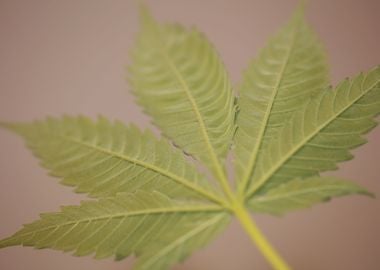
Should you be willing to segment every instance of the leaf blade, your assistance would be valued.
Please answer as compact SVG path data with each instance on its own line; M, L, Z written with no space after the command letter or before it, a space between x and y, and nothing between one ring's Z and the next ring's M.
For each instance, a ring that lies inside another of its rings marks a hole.
M138 189L153 190L161 191L170 196L187 196L193 198L207 198L216 202L221 202L204 176L198 173L196 169L187 162L180 151L172 147L164 140L158 140L148 131L142 132L135 126L126 127L119 122L112 123L101 117L95 122L85 117L66 117L61 119L51 118L45 121L38 121L33 124L8 124L7 127L24 137L34 154L42 160L43 164L53 175L63 178L62 184L76 187L76 191L89 193L91 196L98 197L112 196L119 192L132 192Z
M287 212L310 207L317 203L326 201L334 197L356 194L363 195L374 196L366 190L355 183L343 180L333 177L312 177L305 179L296 179L274 188L262 195L254 196L249 200L248 204L251 210L260 213L267 213L277 215L281 215Z
M157 192L149 192L139 191L134 194L120 194L112 198L102 198L98 201L92 201L82 202L80 206L63 207L60 213L45 214L37 221L28 225L11 237L0 241L0 248L12 245L18 245L22 244L39 248L51 248L66 251L73 251L78 256L83 256L95 253L96 258L104 258L114 255L118 260L134 254L140 258L136 269L150 269L144 267L144 261L150 259L145 254L151 254L159 247L163 249L171 249L175 247L184 250L180 259L185 258L196 249L200 248L226 226L230 216L225 213L223 208L213 205L186 203L175 201ZM154 269L167 269L171 265L179 261L178 257L169 252L160 260L160 266ZM182 239L184 235L190 229L193 233L186 239ZM196 243L201 240L197 237L202 237L202 243ZM79 234L81 240L77 241Z
M184 243L190 242L191 238L198 235L201 235L203 239L197 240L197 242L200 241L202 246L208 242L208 233L214 234L213 230L220 230L220 228L213 226L217 223L221 222L222 216L215 216L215 217L206 221L193 229L188 231L163 249L157 246L157 247L148 253L143 256L136 264L134 269L142 270L143 269L147 270L152 268L154 264L154 269L164 269L167 267L168 263L166 258L171 256L171 254L175 253L178 248ZM177 258L176 261L182 261L184 258L184 254L176 254Z
M270 141L271 137L275 136L295 111L301 108L307 99L328 84L328 70L324 52L315 34L305 21L302 7L299 7L289 22L267 45L250 65L244 74L243 81L240 88L238 123L238 128L235 138L236 152L235 169L239 183L239 193L243 194L246 188L252 180L252 175L261 152Z
M164 134L172 140L183 150L204 162L218 178L224 178L224 172L221 166L221 162L225 157L236 128L234 123L235 113L234 98L225 68L211 45L202 34L193 29L188 30L178 25L161 25L155 22L147 10L143 8L142 15L142 30L139 35L129 70L129 82L139 102L153 119L155 124L162 130Z
M379 102L380 98L380 68L376 67L366 74L361 74L350 80L345 80L333 91L326 89L310 100L303 110L296 113L288 126L281 129L281 135L274 139L273 144L268 147L258 162L260 166L254 175L255 179L248 192L248 197L259 191L264 192L274 186L290 180L295 177L306 177L324 171L336 169L336 163L353 158L349 151L365 142L361 136L367 133L377 125L374 119L380 112Z

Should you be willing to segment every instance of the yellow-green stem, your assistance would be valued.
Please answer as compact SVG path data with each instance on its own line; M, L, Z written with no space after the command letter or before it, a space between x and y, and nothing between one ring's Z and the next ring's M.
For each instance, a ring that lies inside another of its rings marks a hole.
M281 257L268 241L257 226L247 210L241 203L237 202L233 208L237 217L245 231L247 232L251 239L261 252L262 254L272 266L274 270L292 270L287 264Z

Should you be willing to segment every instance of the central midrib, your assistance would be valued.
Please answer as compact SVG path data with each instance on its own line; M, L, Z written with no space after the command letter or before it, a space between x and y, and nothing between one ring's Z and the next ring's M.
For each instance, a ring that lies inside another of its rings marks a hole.
M159 45L161 55L162 55L180 84L184 91L191 105L192 109L195 113L196 119L199 124L202 136L205 143L213 165L212 167L213 171L218 179L225 193L229 199L232 199L233 197L230 187L227 181L226 176L220 164L219 160L211 143L202 115L199 110L196 102L186 82L181 73L171 59L164 44L166 43L161 41ZM160 39L163 35L159 35Z
M79 144L79 145L94 149L98 151L106 154L137 165L146 169L153 171L171 179L176 182L198 193L211 200L220 204L222 201L217 197L211 193L199 186L192 184L192 182L186 179L167 171L161 169L161 168L149 163L143 162L137 159L114 152L107 150L109 149L102 148L96 145L84 142L83 141L66 136L60 136L60 137L69 141Z
M170 59L166 52L165 51L164 56L176 78L177 78L185 93L190 102L192 109L194 112L196 116L197 121L199 124L202 136L206 144L209 153L216 168L219 166L219 162L217 162L217 160L213 146L211 144L210 139L207 132L207 129L201 114L199 110L195 100L192 95L188 86L182 75L171 60Z
M270 98L271 101L267 108L260 130L259 135L256 141L255 147L253 151L247 166L249 168L243 178L241 187L239 191L243 196L250 179L257 159L258 153L261 147L265 133L266 129L276 97L279 89L282 82L284 73L287 67L291 53L292 53L296 38L298 30L298 24L293 28L291 42L288 49L285 57L284 62L281 68L275 84L273 92Z
M167 214L180 213L185 213L208 212L221 212L225 209L217 206L209 206L199 206L191 208L192 207L182 207L162 208L143 210L134 211L128 212L124 212L111 215L104 215L96 217L86 218L75 220L53 225L47 226L41 229L35 230L28 232L22 233L18 235L15 235L15 237L22 237L27 235L45 231L51 229L59 227L71 225L88 222L92 222L101 220L105 220L121 218L134 216L147 215Z
M305 194L312 192L316 192L321 191L321 192L325 191L336 190L342 190L342 186L336 185L331 185L331 186L319 188L316 187L312 188L305 189L301 191L297 191L289 192L285 194L271 195L267 195L260 197L258 197L252 200L252 204L254 204L254 202L268 202L286 198L288 197L300 195Z

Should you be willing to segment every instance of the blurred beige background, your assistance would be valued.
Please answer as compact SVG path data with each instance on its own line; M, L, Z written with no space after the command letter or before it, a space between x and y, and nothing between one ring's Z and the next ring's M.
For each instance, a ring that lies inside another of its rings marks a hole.
M64 1L42 0L0 0L0 120L31 120L49 115L82 114L93 116L100 114L127 122L134 122L143 127L151 127L147 118L134 103L134 99L128 92L124 77L124 67L128 60L127 52L132 45L134 34L138 30L136 1L68 0ZM363 197L349 197L335 200L328 204L322 204L311 209L290 214L283 218L257 216L258 223L283 255L296 270L380 270L380 199L373 200ZM241 71L277 28L285 23L298 1L270 0L203 0L181 1L169 0L147 1L156 17L162 20L179 21L187 25L196 25L206 33L218 49L226 64L234 83L239 81ZM332 83L336 83L343 78L368 69L380 63L379 0L310 0L306 15L324 43L330 58ZM49 177L23 145L21 139L0 129L0 239L16 231L21 225L37 218L40 212L55 211L59 205L75 204L85 197L71 193L70 188L60 186L57 180ZM179 270L217 269L222 270L271 269L242 231L237 223L233 222L228 230L218 239L202 251L196 253L182 265L173 268ZM0 270L48 269L63 270L70 269L113 270L130 269L131 260L116 263L111 260L96 261L90 258L76 258L64 253L46 250L38 251L28 248L15 247L0 250ZM356 159L341 165L341 170L335 174L355 180L380 196L379 162L380 158L380 128L368 135L369 143L355 152Z

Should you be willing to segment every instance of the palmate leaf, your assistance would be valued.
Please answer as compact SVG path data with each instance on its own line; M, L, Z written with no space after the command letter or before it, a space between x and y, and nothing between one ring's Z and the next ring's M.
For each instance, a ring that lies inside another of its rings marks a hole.
M135 48L132 52L132 62L129 68L129 80L132 90L138 98L138 102L142 105L147 113L152 116L155 124L160 127L164 134L169 137L181 148L186 152L201 160L220 178L222 173L221 162L225 157L235 130L234 118L235 114L234 98L226 71L217 53L203 35L194 29L188 30L179 25L167 24L162 25L157 23L143 6L141 14L142 29L138 36Z
M282 128L278 136L272 139L258 160L252 183L247 193L248 198L257 192L264 192L277 185L282 184L295 178L317 175L319 172L336 169L336 163L351 159L350 149L357 147L366 141L361 137L377 125L374 119L380 112L380 67L377 67L366 74L361 74L350 80L348 79L339 84L334 91L328 88L321 92L309 101L303 109L297 112L289 123Z
M171 265L182 260L192 252L207 243L229 223L230 215L224 212L222 208L213 205L182 203L178 201L174 201L159 192L152 192L138 191L133 194L122 193L112 198L103 198L96 202L82 202L80 206L63 207L61 212L41 215L41 219L33 223L26 225L18 232L9 238L0 241L0 248L17 245L33 246L37 248L49 248L66 251L73 251L75 255L80 256L95 254L96 259L114 256L118 259L122 259L130 255L136 255L139 259L134 269L157 270L166 269Z
M142 28L133 51L128 77L131 86L139 102L161 130L175 145L165 139L158 139L149 131L142 132L133 125L127 127L118 122L110 122L103 118L93 121L83 117L51 118L29 124L2 124L6 127L23 136L34 153L52 174L61 178L63 184L75 187L77 192L84 192L98 200L82 202L79 206L63 207L61 212L41 215L41 219L28 225L12 236L0 241L0 248L17 245L22 245L70 251L79 256L94 254L96 258L114 257L119 260L134 254L138 259L134 269L164 270L185 258L208 242L227 225L232 215L236 216L245 230L276 270L290 269L265 238L249 215L248 209L258 212L279 215L294 210L308 207L334 197L352 194L371 194L357 185L331 177L319 177L319 172L335 169L338 162L352 158L350 150L366 141L360 137L375 126L374 118L380 111L380 67L342 83L333 91L327 88L327 69L323 51L314 34L304 20L302 8L298 10L286 27L282 29L252 63L246 72L239 90L240 113L236 113L235 100L225 69L215 50L200 32L177 25L157 23L143 6L141 14ZM237 190L233 190L228 182L224 161L238 124L239 128L234 139L235 146ZM213 173L223 190L224 196L186 159L184 153L191 155L205 164Z
M328 85L328 70L323 50L314 33L304 19L302 7L300 7L289 22L267 45L244 73L243 80L239 88L240 97L238 101L239 106L238 123L238 129L235 137L236 155L235 165L237 178L239 182L239 190L242 194L248 184L252 179L252 175L258 156L268 142L288 120L295 111L305 104L308 98Z
M296 179L288 182L275 188L271 189L263 195L254 196L249 202L249 206L253 211L278 215L297 209L307 208L316 203L326 201L333 197L354 194L372 195L370 193L361 187L354 183L337 179L333 177L312 177L307 179Z
M84 192L96 197L112 196L119 192L133 192L137 190L155 190L164 192L167 196L210 199L214 201L218 200L205 178L191 165L185 159L181 151L174 148L164 139L159 140L149 131L142 132L136 127L131 124L128 128L119 122L112 123L103 118L99 118L96 122L84 117L65 117L60 119L50 118L45 121L40 121L30 124L6 124L7 127L24 137L35 155L41 159L43 166L49 169L53 175L63 178L62 183L71 186L75 186L77 192Z

